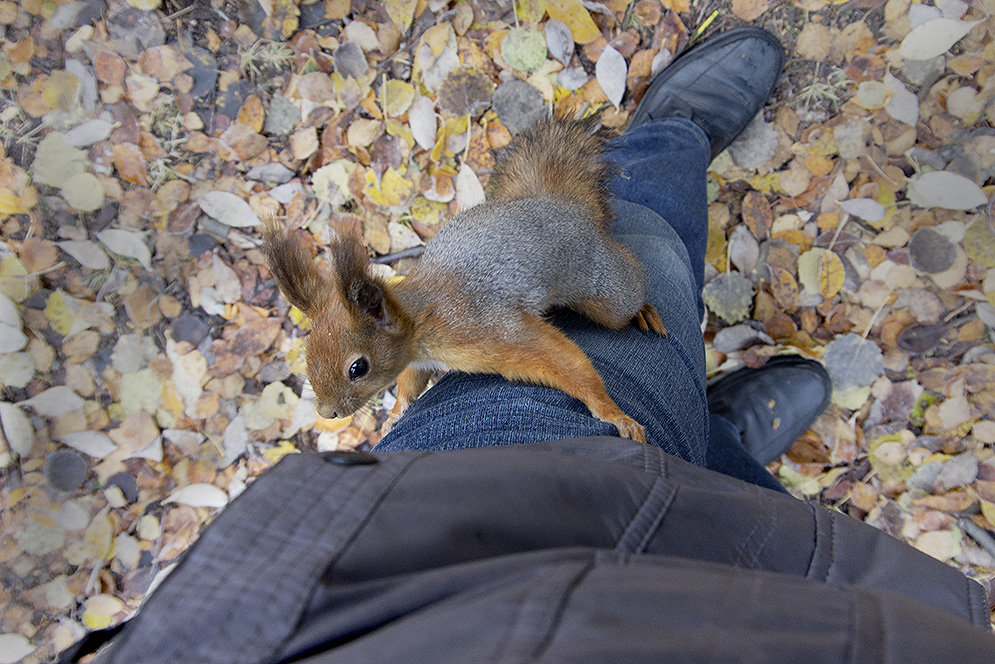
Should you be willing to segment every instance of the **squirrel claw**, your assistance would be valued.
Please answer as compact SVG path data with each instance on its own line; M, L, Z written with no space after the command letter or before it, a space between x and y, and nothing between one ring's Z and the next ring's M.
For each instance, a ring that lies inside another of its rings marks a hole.
M623 414L619 417L610 419L603 420L614 425L617 429L620 437L627 438L642 443L647 443L646 439L645 428L633 419Z
M634 316L633 320L639 329L645 333L653 332L659 336L667 336L667 330L654 306L645 302L639 312Z

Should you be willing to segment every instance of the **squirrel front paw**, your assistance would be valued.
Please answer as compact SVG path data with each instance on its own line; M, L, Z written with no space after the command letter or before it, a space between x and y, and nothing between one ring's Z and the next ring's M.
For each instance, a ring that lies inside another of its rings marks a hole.
M399 420L407 410L411 403L402 403L401 401L397 401L391 410L388 417L381 428L381 435L384 436L388 434L395 426Z
M617 429L620 437L631 439L637 442L646 443L647 441L644 427L630 417L623 414L618 417L610 418L603 420L614 425Z

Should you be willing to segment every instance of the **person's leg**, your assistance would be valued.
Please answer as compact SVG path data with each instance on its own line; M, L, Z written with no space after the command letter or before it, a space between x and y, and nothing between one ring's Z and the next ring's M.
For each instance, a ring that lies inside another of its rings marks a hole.
M665 339L645 334L631 326L612 331L571 312L557 312L552 319L586 353L603 379L608 393L625 412L646 427L649 442L700 466L706 459L707 415L704 387L704 355L699 323L700 287L692 273L693 260L702 261L707 228L704 180L710 151L706 135L689 120L656 120L633 131L634 138L621 137L610 144L609 157L618 169L610 188L615 195L616 220L612 235L638 256L647 276L646 300L657 308L669 333ZM584 405L557 390L485 376L450 373L413 404L394 430L381 441L377 450L418 449L447 449L507 443L525 443L593 435L616 435L614 427L592 418ZM699 248L697 258L690 258L682 237L656 211L675 215L677 227ZM702 238L692 238L696 225Z
M787 493L781 483L751 456L744 446L740 432L736 426L727 419L715 413L709 415L709 435L705 467L730 476L767 488L781 492Z

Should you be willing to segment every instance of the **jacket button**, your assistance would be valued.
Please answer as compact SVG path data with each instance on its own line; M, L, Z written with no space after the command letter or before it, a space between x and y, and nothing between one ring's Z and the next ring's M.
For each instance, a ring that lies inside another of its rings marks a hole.
M333 464L345 466L362 465L369 465L378 463L377 457L371 454L364 452L339 451L320 452L320 457L325 461Z

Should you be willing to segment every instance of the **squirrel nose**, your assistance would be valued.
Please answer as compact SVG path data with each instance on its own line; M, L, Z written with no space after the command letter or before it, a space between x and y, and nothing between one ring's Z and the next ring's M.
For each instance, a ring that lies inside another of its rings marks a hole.
M317 411L323 418L327 418L331 419L338 418L338 414L336 410L329 404L325 404L319 403L317 406Z

